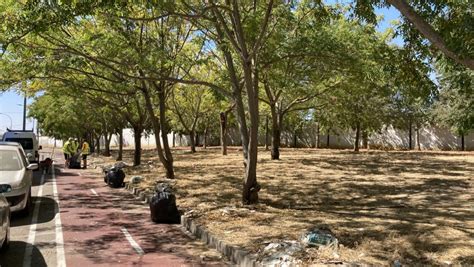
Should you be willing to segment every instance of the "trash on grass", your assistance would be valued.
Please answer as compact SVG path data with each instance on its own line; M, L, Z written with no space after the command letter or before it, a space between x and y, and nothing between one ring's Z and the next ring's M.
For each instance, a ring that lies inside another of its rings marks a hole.
M338 240L334 235L329 229L321 228L315 228L303 234L301 239L302 243L306 245L307 246L337 246L338 244Z
M129 166L128 164L122 161L115 163L114 166L121 169Z
M260 263L264 266L293 266L301 264L301 260L299 260L296 254L304 252L304 249L300 243L296 241L284 241L277 243L271 243L266 246L263 250L263 258Z
M141 176L133 176L130 181L130 183L135 184L140 183L143 179L143 177Z

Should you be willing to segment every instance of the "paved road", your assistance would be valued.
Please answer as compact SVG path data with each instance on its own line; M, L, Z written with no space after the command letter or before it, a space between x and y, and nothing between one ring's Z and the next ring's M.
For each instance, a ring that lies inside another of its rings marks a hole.
M60 231L60 228L56 229L56 222L60 220L58 209L57 195L53 194L55 189L54 184L53 175L49 174L43 174L39 171L35 171L33 180L32 193L33 208L28 217L20 217L14 214L11 223L11 247L6 253L0 254L0 266L58 266L57 256L58 247L56 241L56 230Z
M219 260L217 252L209 249L200 242L194 240L187 235L177 225L158 225L150 222L148 209L124 189L112 189L106 186L94 170L75 170L63 169L58 153L54 170L47 174L35 172L32 191L34 208L28 217L24 218L16 216L12 219L11 238L11 248L5 253L0 255L0 266L158 266L224 266L229 264ZM207 255L206 260L202 262L202 255Z

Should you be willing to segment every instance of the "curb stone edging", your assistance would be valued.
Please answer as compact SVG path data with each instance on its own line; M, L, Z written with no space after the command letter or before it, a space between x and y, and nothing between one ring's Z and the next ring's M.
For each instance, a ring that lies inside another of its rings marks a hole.
M192 218L182 215L181 218L181 226L192 234L199 239L204 242L209 246L217 250L239 266L248 267L259 267L264 265L257 262L257 258L256 255L253 255L247 251L238 247L230 245L212 235L209 231L200 225L197 224ZM151 203L152 194L146 194L144 191L132 186L130 183L126 183L125 188L126 189L136 196L146 204Z

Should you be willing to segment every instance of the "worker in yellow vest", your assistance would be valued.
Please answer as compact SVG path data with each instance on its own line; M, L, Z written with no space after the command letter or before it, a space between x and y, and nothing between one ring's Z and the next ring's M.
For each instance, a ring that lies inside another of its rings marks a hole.
M84 140L82 144L81 152L82 154L83 165L83 169L87 169L87 157L90 153L90 147L88 143Z
M73 151L75 151L71 154L73 155L77 153L78 151L79 146L78 139L76 138L74 138L72 142L71 141Z
M65 160L65 166L67 167L69 164L70 157L73 155L73 150L72 143L70 143L74 140L71 138L69 138L63 145L62 149L64 154Z

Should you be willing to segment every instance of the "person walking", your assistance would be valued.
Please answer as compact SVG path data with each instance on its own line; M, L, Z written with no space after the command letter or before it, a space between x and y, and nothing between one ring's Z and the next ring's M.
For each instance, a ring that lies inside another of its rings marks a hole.
M90 153L90 147L88 143L84 140L82 144L81 153L82 153L83 169L87 169L87 157Z
M64 154L65 161L65 165L66 167L69 166L69 162L70 158L71 157L73 152L73 148L72 144L73 140L72 138L69 138L63 145L62 149Z

